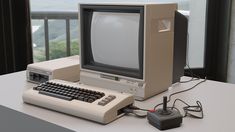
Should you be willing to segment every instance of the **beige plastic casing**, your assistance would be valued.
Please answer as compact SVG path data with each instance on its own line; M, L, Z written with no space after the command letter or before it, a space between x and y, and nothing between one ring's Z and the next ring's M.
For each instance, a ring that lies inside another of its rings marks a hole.
M97 122L104 124L107 124L123 115L123 113L118 115L118 111L123 108L134 103L134 99L133 95L125 93L120 93L116 91L113 91L106 89L79 84L60 80L53 80L49 81L52 82L66 85L71 86L92 90L105 93L105 96L91 103L83 102L84 101L75 100L69 101L37 93L39 92L37 91L32 89L26 90L23 94L23 102L39 106L57 111L71 115L73 115L79 117ZM98 102L110 95L112 95L116 96L116 98L104 106L98 105Z
M38 83L40 83L32 80L30 80L29 73L31 72L39 74L48 76L49 78L49 80L55 79L59 79L69 81L75 82L80 80L80 60L78 55L73 56L67 57L52 60L30 64L27 67L26 75L29 82Z
M141 4L143 3L133 4L126 4L120 4L120 5L134 6L144 6L144 37L143 74L143 79L141 79L124 76L108 73L101 72L83 68L81 65L80 78L80 82L84 84L89 85L110 89L133 94L137 100L144 100L150 97L162 92L166 90L170 87L172 83L173 61L173 55L174 33L174 20L175 12L177 9L177 4L166 4L158 3L160 4L153 3ZM102 75L116 77L119 79L111 79L103 78ZM169 28L166 30L161 30L164 29L164 21L168 24ZM104 5L119 5L119 4L105 3ZM80 64L83 63L81 59ZM101 3L96 5L102 5ZM82 44L79 45L82 46Z

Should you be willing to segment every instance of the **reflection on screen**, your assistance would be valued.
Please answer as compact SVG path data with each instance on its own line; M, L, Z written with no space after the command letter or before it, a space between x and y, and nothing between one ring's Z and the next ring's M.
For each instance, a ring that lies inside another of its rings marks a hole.
M140 14L138 13L133 13L101 12L93 12L91 27L91 45L93 57L95 62L96 62L108 65L121 67L126 68L140 69L139 68L139 56L138 52L139 40L139 28Z

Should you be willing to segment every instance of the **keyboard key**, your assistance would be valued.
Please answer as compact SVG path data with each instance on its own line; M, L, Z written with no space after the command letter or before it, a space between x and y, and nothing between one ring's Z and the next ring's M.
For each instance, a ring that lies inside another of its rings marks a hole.
M99 100L102 96L97 94L97 95L94 96L97 97Z
M104 101L100 101L99 103L98 101L98 105L104 106L108 103Z
M117 97L113 95L109 95L108 97L114 99Z
M88 102L88 98L86 96L84 99L85 102Z
M79 96L77 99L81 101L85 100L84 99L84 97L83 96Z
M109 97L104 98L110 101L114 99L113 98L108 96Z
M35 90L39 91L40 94L42 94L59 98L67 100L78 99L76 100L84 101L90 103L91 103L98 99L99 99L106 95L102 92L95 91L87 89L81 88L76 87L67 85L50 82L46 82L46 83L41 84L36 87L32 88Z
M88 100L89 104L90 103L94 102L94 99L90 98Z
M106 97L105 99L101 100L108 103L110 100L109 101Z
M65 96L58 94L53 93L44 91L39 91L40 94L48 95L49 96L56 97L62 99L63 99L71 101L73 99L71 97Z
M96 100L98 98L94 96L90 96L88 97L94 100Z
M38 87L33 87L34 90L38 90L40 88Z

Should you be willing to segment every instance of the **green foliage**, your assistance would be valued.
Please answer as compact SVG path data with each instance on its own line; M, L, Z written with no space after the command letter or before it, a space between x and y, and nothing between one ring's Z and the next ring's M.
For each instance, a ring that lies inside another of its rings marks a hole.
M45 61L46 60L45 53L45 49L42 47L37 47L33 49L33 58L34 62L38 62Z
M63 41L50 41L49 48L49 58L51 59L55 59L63 57L66 57L67 55L66 47L66 43L63 39ZM37 47L33 49L34 53L34 62L46 61L44 60L46 60L45 55L45 49L42 47ZM76 39L71 41L71 55L77 55L79 54L79 50L78 39L77 41Z
M78 41L79 40L76 39L72 40L71 45L71 55L79 55L79 46Z
M54 42L61 41L66 39L66 29L65 20L50 20L48 24L49 29L49 40L50 42ZM33 33L33 43L35 43L38 47L42 47L45 43L45 36L44 25L45 24L41 25L41 22L39 26L40 26L38 30ZM77 20L70 20L70 35L71 39L78 39L78 27ZM34 25L36 25L40 23L38 21L34 21Z
M58 42L51 42L49 46L49 53L50 59L54 59L64 57L66 56L66 45L65 41L62 41Z

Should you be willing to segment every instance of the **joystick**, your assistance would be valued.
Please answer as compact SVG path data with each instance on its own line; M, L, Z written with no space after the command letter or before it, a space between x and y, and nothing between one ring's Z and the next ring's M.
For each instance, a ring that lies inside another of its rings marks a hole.
M159 129L160 130L164 130L179 127L181 125L182 121L182 116L179 111L169 108L167 108L167 98L165 95L163 98L163 108L158 109L153 111L149 111L147 114L147 118L150 124Z

